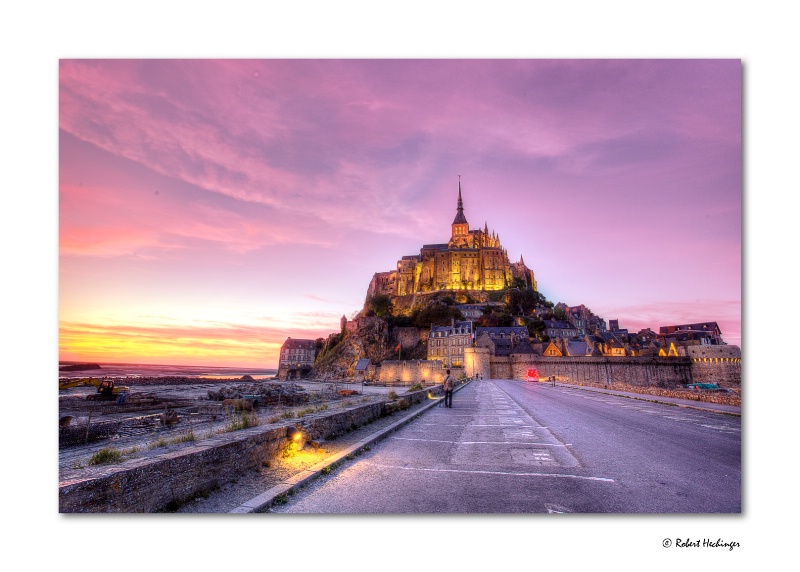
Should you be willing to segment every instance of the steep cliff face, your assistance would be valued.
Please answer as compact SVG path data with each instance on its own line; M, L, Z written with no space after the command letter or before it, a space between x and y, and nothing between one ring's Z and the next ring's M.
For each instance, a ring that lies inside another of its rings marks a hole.
M398 347L403 339L409 339L408 332L402 333L391 330L386 321L377 317L360 317L355 322L355 327L349 327L340 333L329 336L315 363L311 377L317 379L341 379L353 376L355 366L359 359L369 359L376 365L387 359L398 359ZM407 348L403 343L402 359L419 359L418 355L427 353L422 343L418 342L414 348Z

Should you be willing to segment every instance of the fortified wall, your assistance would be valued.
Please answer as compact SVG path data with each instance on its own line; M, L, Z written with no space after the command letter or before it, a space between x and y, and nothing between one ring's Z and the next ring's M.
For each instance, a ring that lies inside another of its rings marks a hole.
M579 383L586 382L598 383L619 382L642 386L672 387L698 381L693 378L693 360L687 357L656 358L624 357L615 358L601 357L557 357L551 358L527 354L517 354L503 357L491 356L485 348L465 348L465 359L467 375L480 372L482 376L503 379L525 380L529 369L537 369L540 377L556 376L557 379Z
M414 383L433 384L437 384L442 383L445 373L441 366L441 362L437 360L387 360L382 362L380 372L379 383L388 385L395 384L409 385ZM453 370L454 377L457 377Z
M721 387L741 387L741 350L738 346L724 345L722 346L687 346L687 355L692 361L693 381L697 383L716 383Z

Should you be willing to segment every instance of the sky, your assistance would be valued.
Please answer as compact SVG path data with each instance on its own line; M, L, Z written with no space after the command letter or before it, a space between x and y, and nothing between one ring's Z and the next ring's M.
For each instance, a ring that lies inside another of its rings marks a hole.
M59 360L263 367L277 368L278 350L287 337L316 338L338 332L341 316L351 317L362 307L372 274L394 269L400 256L418 254L422 244L447 242L456 209L459 175L469 228L496 230L512 262L521 257L534 272L541 292L554 303L580 304L630 330L716 320L727 344L742 345L742 61L723 59L540 60L536 59L302 59L130 59L60 59L58 74L58 233Z

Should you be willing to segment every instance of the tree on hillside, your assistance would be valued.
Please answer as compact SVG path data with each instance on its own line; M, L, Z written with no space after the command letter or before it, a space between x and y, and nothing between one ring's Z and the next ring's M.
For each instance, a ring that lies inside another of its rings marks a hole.
M417 311L412 317L414 325L419 328L430 328L432 324L439 325L450 325L451 319L458 320L463 320L463 316L460 310L455 307L442 304L433 304Z
M392 316L392 312L393 304L391 298L385 294L377 294L367 299L366 306L368 316L376 316L380 318L385 319Z
M516 315L529 315L546 300L538 291L527 289L509 289L507 292L505 309L509 314Z
M546 328L544 321L536 317L526 319L526 326L531 340L545 341L549 341L549 337L544 333Z
M514 277L510 286L510 288L516 288L520 290L523 290L528 288L525 281L522 279L518 277Z

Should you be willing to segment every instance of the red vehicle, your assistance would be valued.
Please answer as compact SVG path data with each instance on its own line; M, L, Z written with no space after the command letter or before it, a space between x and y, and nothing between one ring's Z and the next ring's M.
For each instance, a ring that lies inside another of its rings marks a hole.
M537 369L528 369L527 374L527 381L533 381L538 382L539 380L539 373Z

